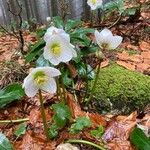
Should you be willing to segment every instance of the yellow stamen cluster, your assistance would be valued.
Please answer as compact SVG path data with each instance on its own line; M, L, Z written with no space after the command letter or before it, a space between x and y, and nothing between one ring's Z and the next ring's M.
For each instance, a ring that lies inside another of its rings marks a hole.
M55 43L51 46L51 50L53 54L57 56L60 55L61 52L61 48L59 44L57 43Z
M92 5L93 4L96 4L97 0L91 0Z
M40 71L36 72L33 76L33 78L37 85L41 86L42 85L47 81L47 77L43 71Z

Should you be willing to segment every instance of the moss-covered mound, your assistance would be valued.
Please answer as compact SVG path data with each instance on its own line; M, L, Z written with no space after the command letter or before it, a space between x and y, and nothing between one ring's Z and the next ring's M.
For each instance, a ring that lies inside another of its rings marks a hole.
M150 98L150 77L137 72L133 72L123 68L115 64L114 64L102 69L98 80L97 86L94 93L94 99L98 100L100 100L96 102L99 103L99 109L110 110L110 108L117 109L123 112L128 112L132 111L136 109L142 109L149 102ZM110 105L112 102L112 106Z

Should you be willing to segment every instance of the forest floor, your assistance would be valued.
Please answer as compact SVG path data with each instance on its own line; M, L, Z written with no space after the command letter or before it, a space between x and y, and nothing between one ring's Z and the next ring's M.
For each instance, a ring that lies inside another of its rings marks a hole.
M39 107L38 97L30 98L24 97L22 101L16 102L11 105L4 110L0 110L0 120L15 120L21 118L28 118L26 125L26 133L22 136L18 138L14 137L14 132L19 124L10 123L0 124L0 132L4 133L9 139L17 150L54 150L58 144L59 144L70 138L80 139L80 138L94 142L101 145L105 144L99 139L97 139L91 136L88 129L76 135L72 135L68 133L67 127L62 131L60 133L58 138L50 142L46 142L45 135L44 137L42 123ZM72 114L75 118L78 116L87 116L91 119L93 124L92 128L98 127L100 123L105 127L105 131L103 135L103 139L107 142L107 146L112 150L135 150L135 147L131 143L129 139L131 132L136 125L141 128L147 134L149 133L150 125L150 116L149 105L142 113L136 112L136 111L127 116L123 116L121 115L117 116L112 114L102 115L95 113L91 113L83 111L80 107L76 101L75 103L73 96L66 92L67 102L71 110ZM112 29L113 32L120 35L121 34L126 37L120 47L115 56L115 61L120 65L130 70L134 71L141 72L146 75L150 75L150 44L149 33L143 31L145 26L149 26L147 22L141 21L143 22L131 24L130 22L127 26L122 25L118 25ZM24 65L24 61L21 57L18 52L18 41L14 37L7 34L0 35L0 68L4 69L5 67L4 62L12 60L18 62L22 66ZM56 97L52 97L44 93L45 104L47 117L48 121L52 119L53 112L47 107L57 101ZM30 43L36 42L36 38L34 33L24 32L24 38L26 42L25 48L26 50ZM11 83L13 77L9 76L14 68L11 69L7 77L0 81L0 85L6 85L3 83ZM77 146L82 150L92 150L92 148L81 144ZM110 59L107 59L103 62L102 67L108 67ZM149 18L148 14L142 14Z

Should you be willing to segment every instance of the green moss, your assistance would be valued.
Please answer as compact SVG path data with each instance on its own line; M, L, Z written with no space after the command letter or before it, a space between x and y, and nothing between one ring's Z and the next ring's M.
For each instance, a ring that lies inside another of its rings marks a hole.
M101 69L101 71L96 88L94 94L95 99L98 100L101 105L105 106L104 109L110 109L110 104L108 107L108 102L109 100L112 104L113 109L117 109L124 112L129 112L135 110L133 109L138 109L142 108L147 104L150 99L150 77L137 72L133 72L123 68L115 64L113 64L108 67Z

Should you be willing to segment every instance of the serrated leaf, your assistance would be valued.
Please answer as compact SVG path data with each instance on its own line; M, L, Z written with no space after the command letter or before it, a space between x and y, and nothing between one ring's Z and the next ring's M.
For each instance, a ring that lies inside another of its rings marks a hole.
M70 75L70 74L68 70L63 70L62 75L63 83L67 86L71 85L73 81L73 79L69 77Z
M88 48L89 44L90 46L91 40L87 35L89 33L94 33L94 30L89 28L80 28L75 30L71 33L70 34L71 42L76 43L79 45L87 46Z
M64 26L64 24L62 18L60 16L56 16L52 18L53 24L54 22L55 27L59 28L63 28Z
M71 113L69 107L63 103L59 103L57 104L53 104L52 107L53 111L54 109L55 114L53 118L57 126L62 128L63 127L64 127L68 119L69 120L71 117Z
M92 125L92 124L89 118L84 117L81 117L77 118L74 124L73 123L70 129L70 131L72 134L76 134L83 130L84 128L89 127Z
M45 41L42 39L40 40L34 44L35 45L31 47L30 52L26 55L25 59L26 63L28 63L36 59L36 55L37 56L41 54L43 49L45 45Z
M57 125L53 124L53 126L52 124L48 131L50 139L53 139L57 137L58 135L58 129Z
M137 149L142 150L150 150L150 139L147 137L146 136L143 131L139 128L135 128L132 132L130 136L130 138L131 142L135 145Z
M8 104L21 98L25 95L24 91L21 85L17 83L16 83L9 85L3 89L1 90L0 91L0 108L2 108L6 106Z
M113 0L115 1L111 1L105 4L103 8L105 12L107 9L109 12L113 11L117 9L118 10L120 14L123 13L124 9L125 11L124 2L123 0L122 0Z
M137 12L135 11L139 8L134 7L132 8L128 8L124 11L123 16L128 16L133 15Z
M91 130L91 135L97 138L101 138L104 132L104 127L100 125L97 129L93 130Z
M27 124L26 123L22 123L22 125L21 123L15 131L14 133L17 137L21 137L20 136L25 134L26 132L26 128Z
M13 150L13 148L10 142L6 137L4 134L0 133L0 150Z
M82 21L78 20L71 20L69 19L66 24L65 27L65 31L67 32L76 27L82 24Z

